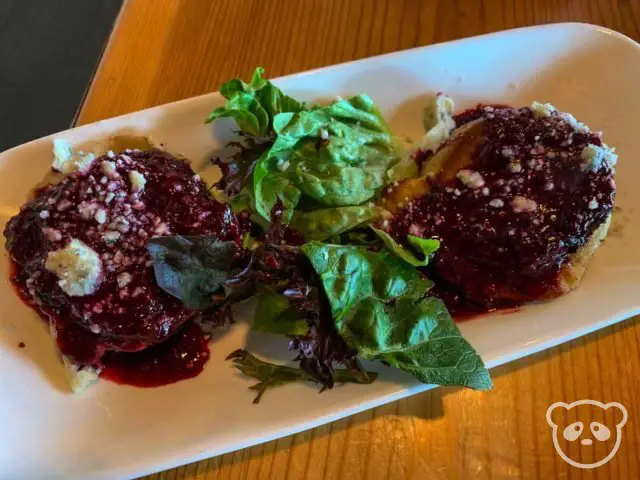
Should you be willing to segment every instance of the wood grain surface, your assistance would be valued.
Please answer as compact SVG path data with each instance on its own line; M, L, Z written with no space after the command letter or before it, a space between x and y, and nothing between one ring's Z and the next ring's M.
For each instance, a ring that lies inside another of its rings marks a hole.
M489 393L443 388L390 404L307 432L154 475L153 479L268 479L393 480L518 478L639 479L640 471L640 320L634 319L561 346L493 370L495 389ZM522 26L562 21L579 21L605 25L640 41L640 0L196 0L127 0L78 120L81 124L216 90L223 80L236 76L247 77L256 65L264 66L271 77L387 52ZM621 402L630 411L620 450L612 461L598 469L584 470L569 466L555 453L545 411L555 401L570 402L584 398Z

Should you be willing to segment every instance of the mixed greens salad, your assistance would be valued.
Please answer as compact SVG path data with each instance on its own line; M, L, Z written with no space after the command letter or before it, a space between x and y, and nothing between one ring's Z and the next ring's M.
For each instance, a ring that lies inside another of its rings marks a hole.
M264 78L264 70L258 67L249 84L234 78L219 89L227 103L213 111L206 122L225 117L233 118L239 128L238 152L231 158L212 160L222 170L222 178L215 187L225 192L235 213L251 222L251 235L247 234L242 247L210 237L159 237L148 242L159 286L201 314L202 323L216 325L232 318L232 305L251 297L257 298L253 330L286 337L299 368L268 363L241 349L228 356L241 372L260 381L250 388L258 393L256 403L267 389L293 382L312 381L327 389L338 383L372 383L378 374L364 370L359 359L374 360L408 372L424 383L486 389L493 385L480 357L461 334L441 299L428 295L433 283L426 277L423 269L440 246L437 240L409 236L406 249L384 232L372 227L386 216L378 201L384 187L418 172L406 163L407 158L372 99L363 94L326 105L307 104L293 99Z

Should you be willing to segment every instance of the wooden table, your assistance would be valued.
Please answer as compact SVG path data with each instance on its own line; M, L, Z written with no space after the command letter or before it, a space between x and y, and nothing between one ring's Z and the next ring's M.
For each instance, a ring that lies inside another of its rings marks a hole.
M387 405L307 432L158 474L150 478L193 479L294 479L397 480L519 478L562 478L639 479L640 473L640 324L637 318L494 370L495 389L488 393L442 388ZM184 0L127 0L78 119L81 124L216 90L222 81L237 76L247 78L255 66L262 65L272 77L407 48L522 26L563 21L579 21L605 25L640 41L640 0ZM545 415L548 405L559 400L569 402L584 398L622 402L630 412L620 451L610 463L594 470L581 470L567 465L554 451Z

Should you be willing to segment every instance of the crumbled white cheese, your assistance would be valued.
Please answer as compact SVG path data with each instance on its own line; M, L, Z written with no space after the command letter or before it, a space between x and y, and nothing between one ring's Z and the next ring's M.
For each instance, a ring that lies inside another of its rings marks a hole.
M507 158L509 158L513 157L515 153L513 149L510 147L504 147L502 150L502 155Z
M581 169L584 171L596 171L600 169L604 162L605 162L612 167L616 165L618 157L614 149L609 148L605 143L601 146L590 144L583 148L581 155Z
M575 132L580 133L589 133L590 131L589 127L583 123L578 121L573 115L569 113L564 112L559 115L573 128Z
M489 203L489 205L495 208L500 208L504 206L504 202L503 200L498 198L499 199L492 199Z
M534 200L518 195L513 198L511 202L511 207L515 213L530 212L537 210L537 204Z
M543 104L535 101L531 105L531 110L533 111L534 117L539 118L543 118L551 116L552 113L558 111L552 104L548 103Z
M98 224L103 224L106 222L107 218L107 214L105 210L103 209L99 209L95 214L94 218Z
M118 216L108 227L117 230L122 233L127 233L130 229L130 223L125 217L121 216Z
M120 232L116 231L112 231L110 230L105 232L102 236L103 240L108 243L114 242L118 240L121 236Z
M104 203L108 205L115 197L115 194L112 192L108 192L105 197L104 202Z
M53 140L53 159L52 168L63 173L67 169L67 165L70 165L73 157L73 150L70 142L64 139L59 138Z
M50 216L50 212L47 210L42 210L39 214L40 218L45 219L49 218Z
M54 242L62 240L62 235L60 231L56 229L52 228L44 227L42 231L46 239L52 242Z
M426 106L424 113L424 125L426 132L421 142L420 149L436 152L442 144L450 138L451 132L455 129L456 125L453 116L455 104L452 98L445 95L437 95L431 103Z
M101 168L103 173L107 176L111 178L118 176L118 172L116 170L116 165L114 162L108 161L105 161L101 162Z
M99 379L100 370L94 368L89 366L79 366L63 355L63 363L65 367L65 372L68 384L74 393L78 394L84 392L85 390Z
M90 203L83 201L78 206L78 210L80 215L83 219L87 220L93 217L98 207L97 203Z
M485 184L485 180L479 172L472 170L466 169L462 169L455 175L466 187L474 189L483 187Z
M589 209L594 210L598 208L599 206L599 204L595 198L594 198L589 202L588 207Z
M122 272L124 273L119 274L116 279L119 288L123 288L127 286L132 280L132 275L126 272Z
M132 190L139 193L143 191L146 184L146 178L142 174L135 170L131 170L129 173L129 178L132 186Z
M102 264L98 253L79 240L73 238L70 243L63 249L49 252L45 264L45 268L56 275L59 279L58 284L63 291L71 296L82 296L89 295L95 292L100 283L102 274Z
M71 143L63 138L53 139L53 155L52 168L57 171L65 175L78 171L83 171L89 168L96 156L91 153L74 153Z

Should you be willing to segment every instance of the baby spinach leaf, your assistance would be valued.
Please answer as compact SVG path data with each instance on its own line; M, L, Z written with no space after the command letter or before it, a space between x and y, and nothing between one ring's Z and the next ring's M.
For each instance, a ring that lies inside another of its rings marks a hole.
M338 321L361 301L366 298L372 297L388 302L402 296L413 298L420 298L434 285L431 281L387 250L373 252L364 247L344 245L331 245L313 241L302 246L301 250L311 263L321 278L326 294L331 304L334 320Z
M488 373L480 357L462 336L443 303L439 298L431 297L417 300L406 297L399 297L393 305L371 298L368 298L359 303L356 308L336 326L349 346L356 348L362 357L371 360L382 360L413 375L423 383L442 385L458 385L482 390L491 388L492 384Z
M256 165L253 175L253 195L251 195L255 211L264 219L268 221L273 207L280 201L283 207L282 221L286 224L290 222L295 207L298 203L301 192L286 176L276 174L270 175L264 161L259 161Z
M302 234L308 240L313 240L322 241L335 235L339 235L346 231L351 230L363 224L375 221L380 216L380 209L373 205L365 204L367 205L360 205L305 211L296 210L293 215L290 226Z
M411 235L406 236L408 241L416 250L421 252L424 257L421 261L414 253L406 249L395 241L391 236L384 231L372 226L371 227L389 249L399 257L414 267L424 267L428 265L431 255L437 251L440 246L439 240L435 239L425 239Z
M258 295L252 330L268 333L293 336L307 334L309 327L308 323L301 315L299 311L292 308L289 300L284 296L267 289L263 289Z
M180 300L190 309L205 310L214 305L212 296L219 290L230 275L233 257L237 247L234 242L222 242L211 236L165 236L151 238L146 245L153 262L155 278L160 288Z
M300 199L307 198L317 203L320 208L333 207L356 206L373 198L388 181L388 170L399 158L398 146L373 101L367 95L360 95L347 100L340 100L328 106L278 114L274 117L273 126L276 136L274 143L268 153L260 159L254 171L253 192L257 212L266 219L277 197L284 196L293 200L294 209ZM285 188L289 191L286 195L281 194ZM268 187L261 184L271 181ZM297 196L293 194L295 190L299 192Z
M248 388L258 393L253 403L257 404L268 389L296 382L312 382L317 383L315 379L308 373L301 369L287 366L279 365L264 361L257 358L245 350L239 349L228 355L227 360L232 360L234 366L245 375L256 379L260 382ZM334 378L336 383L350 383L369 384L376 380L378 374L374 372L352 372L346 369L334 369Z
M479 356L462 336L441 300L424 296L432 284L406 262L387 250L373 252L363 247L331 245L311 242L301 246L302 252L306 255L321 278L325 291L330 303L337 330L350 347L356 349L363 358L383 361L412 374L422 382L443 385L461 385L479 389L491 388L490 377Z

